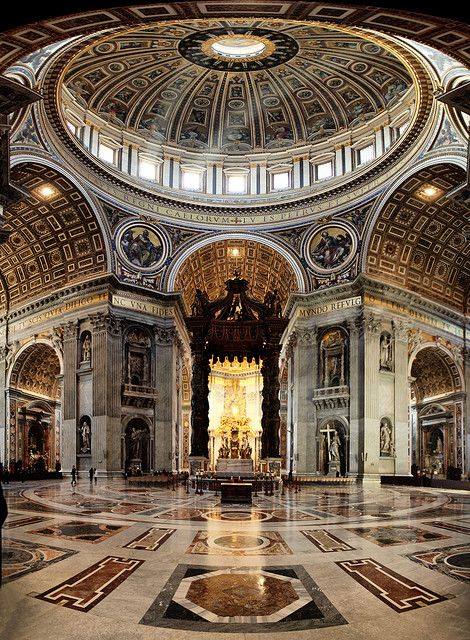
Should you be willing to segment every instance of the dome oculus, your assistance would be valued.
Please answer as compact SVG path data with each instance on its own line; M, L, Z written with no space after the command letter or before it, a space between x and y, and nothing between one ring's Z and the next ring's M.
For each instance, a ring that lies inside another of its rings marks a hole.
M219 28L208 31L196 32L188 35L179 42L178 51L183 57L200 66L221 71L248 71L265 69L275 67L293 58L298 52L299 48L296 40L284 33L258 28L232 26L228 28Z
M236 36L236 35L218 36L209 40L202 45L204 52L208 55L212 55L217 58L243 61L262 58L272 54L275 49L275 45L267 39L256 36L247 35Z

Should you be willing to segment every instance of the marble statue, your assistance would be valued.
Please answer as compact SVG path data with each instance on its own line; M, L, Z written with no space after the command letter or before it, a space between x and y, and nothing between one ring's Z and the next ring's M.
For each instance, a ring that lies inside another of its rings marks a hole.
M339 449L340 445L340 441L337 433L335 432L331 440L329 448L329 453L330 461L340 461L340 451Z
M81 350L81 361L84 362L90 362L91 360L91 339L90 334L86 333L83 340Z
M91 452L91 426L90 422L88 418L83 418L81 424L79 428L79 432L80 440L79 445L80 453L86 454Z
M390 335L386 333L383 333L380 339L380 369L392 370L393 361L392 340Z
M142 458L143 442L145 435L145 429L139 429L136 427L134 427L130 435L130 456L131 460L139 460Z
M380 425L380 454L386 456L393 456L393 447L392 428L388 420L382 418Z

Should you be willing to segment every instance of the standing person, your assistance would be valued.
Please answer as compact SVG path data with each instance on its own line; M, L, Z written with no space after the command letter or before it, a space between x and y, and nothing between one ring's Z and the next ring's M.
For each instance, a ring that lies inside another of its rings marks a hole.
M94 482L96 486L97 483L97 472L96 468L93 469L94 473Z
M95 471L93 467L93 466L89 468L89 473L90 485L93 481Z
M77 482L77 471L75 465L72 466L71 475L71 480L72 492L74 492Z

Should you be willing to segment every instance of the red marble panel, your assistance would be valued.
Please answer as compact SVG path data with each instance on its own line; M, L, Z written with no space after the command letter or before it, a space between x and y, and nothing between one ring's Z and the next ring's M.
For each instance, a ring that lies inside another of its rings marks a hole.
M47 591L36 596L39 599L73 609L86 612L95 606L124 581L145 561L141 560L130 559L108 556L85 570Z
M340 567L358 582L390 607L398 612L408 611L447 600L447 598L425 588L397 573L371 558L350 560L336 562Z

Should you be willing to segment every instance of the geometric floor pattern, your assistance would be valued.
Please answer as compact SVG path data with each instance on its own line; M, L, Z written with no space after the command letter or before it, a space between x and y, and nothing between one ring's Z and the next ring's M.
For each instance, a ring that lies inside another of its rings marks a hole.
M198 631L227 632L245 633L269 631L275 623L277 631L297 631L346 624L345 620L339 613L301 566L277 567L210 567L191 565L178 565L166 585L141 620L140 624Z
M376 485L303 486L300 493L284 488L284 495L256 495L251 506L221 504L219 495L205 491L203 495L187 494L184 486L172 489L133 487L121 479L99 479L97 485L80 480L73 493L68 481L13 483L3 488L11 511L3 534L3 586L0 590L0 637L28 640L32 638L105 640L189 640L216 637L242 640L250 636L266 640L360 640L381 640L385 638L451 640L464 637L470 615L470 501L464 492Z

